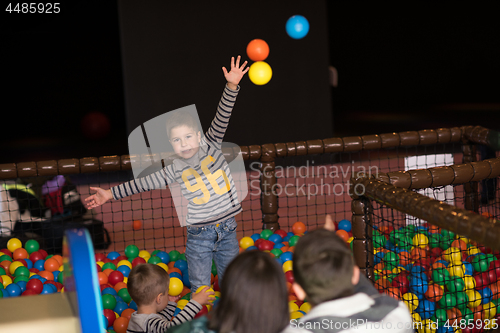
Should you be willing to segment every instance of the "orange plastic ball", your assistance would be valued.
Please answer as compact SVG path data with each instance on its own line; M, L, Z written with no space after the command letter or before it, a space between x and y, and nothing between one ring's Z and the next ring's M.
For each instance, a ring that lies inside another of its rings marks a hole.
M174 268L169 269L168 273L170 274L171 273L176 272L182 275L182 273L180 269L176 267L172 267Z
M338 230L337 229L336 234L346 242L347 242L349 238L349 234L344 230Z
M253 61L261 61L265 60L268 56L270 51L268 45L264 40L260 39L254 39L247 45L247 49L246 49L248 57Z
M398 300L401 300L402 298L402 296L401 292L398 288L394 287L390 287L383 291L386 293L386 294Z
M140 230L142 227L142 222L139 220L134 220L133 223L133 230Z
M399 253L399 261L400 265L405 266L409 264L410 264L411 260L410 253L406 252L407 251L403 251Z
M45 270L43 271L38 272L38 275L48 280L54 280L54 276L52 272L50 271Z
M51 257L53 258L51 259L53 259L57 260L60 266L63 265L63 259L61 255L55 255Z
M109 278L109 276L114 270L110 268L108 268L103 271Z
M56 259L50 258L46 260L44 264L44 269L47 271L52 272L58 270L60 266L59 262Z
M428 286L428 290L426 291L425 296L429 301L433 302L437 302L442 298L443 294L443 289L437 284L432 284Z
M375 286L379 291L383 291L391 287L391 283L388 279L381 277L383 278L379 278L375 283Z
M113 326L113 327L116 333L126 333L128 327L129 319L125 317L119 317L114 321Z
M121 313L121 317L124 317L130 320L131 316L132 313L136 311L135 310L131 308L130 308L123 310L123 312Z
M127 284L124 282L119 282L115 284L114 288L117 293L120 289L127 288Z
M14 260L25 259L29 257L28 251L23 248L17 248L13 253L13 258Z
M97 273L98 277L99 285L107 284L108 282L108 276L103 272L99 272Z
M296 235L302 235L306 231L306 227L304 223L302 222L295 222L292 227L292 232Z

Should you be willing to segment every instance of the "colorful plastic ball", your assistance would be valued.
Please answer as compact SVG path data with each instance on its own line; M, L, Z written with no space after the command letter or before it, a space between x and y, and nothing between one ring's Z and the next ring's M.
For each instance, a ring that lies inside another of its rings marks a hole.
M462 263L465 269L465 271L464 275L473 275L474 270L472 264L468 262L465 261Z
M169 289L169 295L172 296L176 296L180 295L182 291L184 286L182 281L181 280L181 279L173 277L174 278L170 278Z
M170 257L168 253L164 251L158 251L155 255L159 258L161 259L162 263L167 264L170 262Z
M427 319L431 318L434 314L436 309L436 303L432 302L428 301L430 300L422 299L424 300L420 301L418 307L414 311L418 312L422 319Z
M110 273L108 277L108 282L113 286L119 282L123 282L124 278L124 275L119 271L114 271Z
M478 291L481 296L481 302L482 304L486 304L490 302L492 299L493 294L490 288L487 287L479 290Z
M50 284L44 284L42 290L41 294L51 294L57 292L57 288L54 285Z
M187 261L185 260L177 260L174 265L175 268L177 268L182 271L187 269L188 268L187 263Z
M270 252L271 253L277 258L279 258L282 254L283 253L282 250L281 250L277 248L273 248Z
M416 294L425 294L425 293L428 289L428 282L420 277L413 277L410 279L410 283L409 287L412 292Z
M300 237L297 235L295 235L291 237L288 242L290 247L295 246L298 241Z
M256 85L264 85L268 83L271 79L272 77L272 70L270 65L263 61L258 61L253 63L250 67L248 74L249 75L249 79Z
M120 255L118 252L114 251L110 252L109 252L107 256L108 259L113 260L117 259Z
M102 267L102 269L103 273L106 269L116 270L116 268L117 268L115 264L111 262L107 262L109 263L105 263Z
M275 245L282 242L283 239L282 238L279 234L273 234L267 239L270 241L274 243Z
M496 305L492 302L490 302L483 305L483 309L486 319L493 319L497 313L497 305Z
M132 260L131 264L132 268L137 266L137 265L146 263L146 260L144 258L140 257L137 257ZM130 264L130 262L128 260L124 260L122 261L126 262ZM122 262L121 260L120 262Z
M425 293L425 297L429 300L433 302L437 302L438 301L442 298L443 294L444 293L442 288L437 284L433 284L429 285L428 289Z
M40 280L36 279L30 279L27 283L26 285L26 289L29 290L33 290L36 294L40 294L41 293L43 288L43 284Z
M286 25L286 31L289 36L294 39L301 39L305 37L308 33L310 28L308 20L303 16L301 15L294 15L287 20Z
M468 297L469 303L468 302L468 307L472 309L478 307L481 303L481 295L478 291L474 290L470 290L466 292L466 293Z
M429 243L429 241L426 235L419 233L413 237L413 245L416 247L425 248Z
M114 295L108 294L104 294L101 296L103 307L104 309L108 309L113 310L116 305L116 297L115 299Z
M17 268L22 267L24 267L25 266L21 263L23 262L15 261L10 264L8 269L10 274L13 276Z
M107 320L108 326L112 326L116 318L116 316L113 310L114 309L104 309L103 312L103 314Z
M283 262L284 264L287 261L291 261L293 258L293 254L294 253L286 251L288 252L283 252L283 253L280 257L280 258Z
M99 285L106 285L108 282L108 276L103 272L98 272L97 275L99 283Z
M22 247L22 242L17 238L11 238L7 243L7 249L12 253L17 249Z
M457 304L456 295L452 293L446 292L448 293L444 293L442 298L438 301L439 306L442 308L447 309L452 308L457 306Z
M268 56L270 51L268 45L264 40L260 39L253 39L247 46L246 51L249 58L253 61L261 61L265 60Z
M488 263L487 257L483 254L477 254L472 261L472 265L475 271L480 272L486 272L488 269L489 264Z
M288 271L293 270L293 265L292 261L288 261L284 262L282 266L284 274L285 273Z
M29 255L26 249L22 248L18 248L13 252L13 256L12 256L14 260L25 259L26 259L30 256Z
M111 295L116 296L118 295L116 290L114 288L110 287L107 287L103 289L101 293L102 293L102 295L106 294L110 294Z
M342 219L338 224L338 229L343 230L347 232L350 232L352 229L352 225L350 221L346 219Z
M465 288L465 284L462 278L458 276L451 276L449 281L446 282L446 286L449 292L455 293L461 291L463 291Z
M25 248L29 255L30 253L30 255L34 252L39 250L40 246L39 247L39 242L33 239L29 239L25 244Z
M45 260L44 267L45 270L51 272L52 272L59 269L60 265L58 261L57 260L53 258L48 258L50 259Z
M130 260L132 260L138 256L139 254L139 250L137 246L132 244L126 247L124 252L126 257Z
M347 233L345 230L340 229L335 232L337 236L338 236L342 239L347 243L349 239L350 235L349 237L348 231Z
M177 272L170 272L169 275L170 278L177 278L181 280L182 280L182 274Z
M156 256L153 256L149 258L147 262L150 264L152 264L156 265L163 262L161 260L160 258ZM181 261L182 260L178 260L177 262Z
M264 229L260 234L260 238L265 240L269 240L267 239L273 234L272 230L266 229Z
M116 333L126 333L129 321L127 318L123 317L117 317L113 324L113 329L114 329Z
M292 231L294 234L295 235L302 235L306 231L306 227L304 223L299 221L297 222L295 222L292 226Z
M141 250L138 255L138 257L140 257L146 260L146 261L152 256L149 252L145 250Z
M436 283L440 285L444 286L446 282L450 280L450 276L448 271L446 269L442 268L438 268L438 269L433 270L432 275L432 280Z
M130 303L131 299L131 297L129 293L127 288L123 288L118 291L118 296L122 298L125 303Z
M169 252L169 255L171 262L174 262L178 260L180 255L179 251L175 250L173 250Z
M131 271L130 267L125 265L120 265L122 266L118 266L116 271L118 271L122 273L124 277L128 277Z
M142 227L142 222L139 220L134 220L132 223L133 230L140 230Z
M387 252L383 257L383 261L387 267L387 265L388 265L392 267L395 267L399 265L399 255L393 252Z
M8 296L9 297L16 297L21 295L22 293L22 291L20 287L15 283L10 283L5 289L4 294L5 292Z

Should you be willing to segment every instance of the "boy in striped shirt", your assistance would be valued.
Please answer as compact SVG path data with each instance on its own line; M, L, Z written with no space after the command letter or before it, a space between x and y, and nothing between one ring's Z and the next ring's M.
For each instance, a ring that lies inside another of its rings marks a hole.
M203 139L195 120L187 114L174 113L167 122L167 134L174 151L180 157L171 164L152 174L114 187L108 190L90 187L97 192L86 199L88 208L93 208L103 204L111 199L117 200L130 195L159 188L175 182L180 183L183 196L188 200L186 257L192 292L203 285L210 285L212 260L215 260L219 281L221 283L225 269L239 252L239 246L236 236L237 224L234 217L242 210L228 165L221 151L222 142L239 89L239 82L248 70L246 60L240 67L240 55L235 62L234 56L231 60L231 68L229 72L223 67L223 72L227 81L216 115Z
M203 305L210 304L210 299L213 299L213 292L206 292L207 287L194 295L191 299L178 314L174 318L174 313L177 306L176 301L178 297L168 296L169 286L169 276L167 272L159 266L151 264L140 264L133 268L129 276L127 287L132 298L137 304L138 310L132 314L127 329L127 333L163 333L170 327L175 326L192 319L201 310Z

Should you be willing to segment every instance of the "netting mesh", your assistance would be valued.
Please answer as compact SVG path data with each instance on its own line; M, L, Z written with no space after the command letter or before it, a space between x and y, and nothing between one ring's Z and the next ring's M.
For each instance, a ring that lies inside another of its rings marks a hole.
M405 302L412 313L414 321L425 327L437 328L443 331L479 331L492 329L497 327L499 317L500 277L500 251L494 251L463 236L407 215L375 201L371 201L365 216L370 219L371 224L366 224L366 233L373 244L373 249L366 249L374 253L373 262L369 262L367 257L366 267L374 271L374 284L379 291L388 294ZM478 189L477 201L478 213L493 219L499 219L500 207L498 179L490 179L480 182L472 182L468 184L426 189L426 194L433 198L461 208L466 208L466 186Z

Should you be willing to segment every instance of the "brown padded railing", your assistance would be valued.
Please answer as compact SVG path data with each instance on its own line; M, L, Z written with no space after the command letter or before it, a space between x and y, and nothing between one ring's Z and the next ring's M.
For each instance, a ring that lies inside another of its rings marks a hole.
M353 250L356 262L369 278L373 276L371 269L373 261L372 228L367 228L371 223L370 205L365 198L373 200L404 213L417 217L437 226L457 233L494 249L500 250L500 223L493 223L492 219L487 218L471 211L474 206L473 202L479 202L466 193L465 209L458 208L415 192L411 190L424 188L463 184L493 178L500 177L500 157L478 162L416 170L381 173L375 178L364 177L351 180L352 214ZM356 195L363 192L362 196Z
M284 143L243 146L239 147L244 160L261 160L261 190L262 196L261 207L263 215L263 227L271 230L279 228L277 211L278 211L276 194L272 192L272 185L276 183L275 166L275 157L281 157L328 153L366 151L384 148L439 144L456 143L460 142L464 144L464 157L469 162L474 160L474 152L470 144L484 144L499 149L499 136L497 132L478 126L465 126L459 127L369 135L332 138ZM12 179L25 177L62 175L127 170L131 170L131 161L139 157L126 155L118 156L111 156L75 158L34 162L0 164L0 179ZM233 155L235 151L225 151L225 155Z

